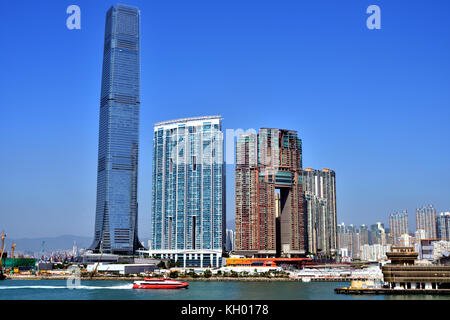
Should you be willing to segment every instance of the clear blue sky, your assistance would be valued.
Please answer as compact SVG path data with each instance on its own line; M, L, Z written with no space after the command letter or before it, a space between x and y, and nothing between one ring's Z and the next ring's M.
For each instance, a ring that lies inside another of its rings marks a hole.
M365 0L269 1L253 0L129 1L122 3L139 6L141 13L141 135L139 175L139 231L142 238L150 235L152 138L154 122L183 117L222 114L225 128L244 128L276 127L297 130L303 142L304 167L331 168L337 172L338 223L369 224L379 221L387 222L388 214L394 210L408 209L413 227L416 207L432 202L439 211L450 211L450 24L448 18L450 0L399 0L393 1ZM5 229L11 237L55 236L65 234L92 236L94 227L100 86L105 15L108 8L118 2L77 0L61 1L6 1L0 11L0 91L0 229ZM366 9L371 3L381 6L382 30L366 29ZM227 167L227 221L234 219L234 166ZM66 25L66 9L72 3L81 7L81 30L67 30Z

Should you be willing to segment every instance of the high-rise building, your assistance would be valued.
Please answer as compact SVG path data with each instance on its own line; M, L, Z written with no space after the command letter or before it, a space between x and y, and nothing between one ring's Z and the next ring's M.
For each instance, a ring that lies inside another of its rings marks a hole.
M235 246L235 233L234 231L230 229L226 229L226 251L230 252L234 250Z
M338 241L337 244L339 249L348 249L350 248L349 239L347 233L347 229L343 221L342 223L337 225L337 237Z
M387 243L386 231L384 227L384 224L380 222L375 223L377 224L372 224L370 228L369 235L369 243L370 245L377 244L386 245Z
M364 224L362 225L361 225L359 229L360 239L360 246L367 245L369 244L369 231L368 227Z
M359 229L352 224L346 226L342 223L337 226L338 240L338 246L339 250L345 249L351 259L359 259L360 255L360 234Z
M352 260L358 259L370 261L374 259L376 260L383 256L383 252L387 250L388 247L387 238L385 231L384 224L380 222L370 225L370 229L364 224L359 227L359 228L351 224L346 227L344 223L338 224L337 229L338 247L340 252L346 251ZM401 239L399 238L399 243Z
M238 138L236 146L235 192L235 209L236 213L235 218L236 231L235 236L235 246L237 250L258 250L259 235L258 204L258 180L257 151L257 134L241 134ZM271 234L275 232L275 226L272 224L268 224L268 230ZM274 246L274 243L270 245Z
M133 254L137 248L142 247L138 239L138 219L137 186L139 142L140 80L140 58L139 25L140 13L137 8L118 4L117 7L112 7L107 11L104 41L102 78L100 104L97 192L96 207L95 235L91 250L121 254Z
M357 226L349 225L348 228L348 232L352 240L351 245L352 243L351 250L351 255L352 259L360 259L360 235L359 228L355 227Z
M327 249L326 233L327 215L327 199L320 198L311 192L305 192L306 225L307 243L307 252L311 254L317 254L323 251L322 247L323 248ZM329 253L328 251L325 253Z
M223 136L221 120L221 116L207 116L182 119L157 123L154 128L153 155L152 228L152 247L148 253L158 258L170 259L184 267L221 267L223 249L225 248L225 166L223 155Z
M324 254L329 255L336 251L337 245L337 225L336 188L335 171L325 168L322 170L315 170L311 168L305 168L302 173L303 177L303 188L305 195L306 208L307 244L309 253L316 253L320 252Z
M408 215L406 210L402 211L404 212L398 212L390 214L389 219L389 224L391 243L392 244L396 245L404 241L401 240L401 236L405 234L408 234L409 230L408 225Z
M414 243L415 251L417 252L421 252L421 240L427 239L425 230L423 229L417 229L414 235Z
M297 136L297 131L267 128L261 128L258 134L242 134L238 139L236 147L235 187L236 232L235 239L236 250L246 255L261 256L279 256L290 257L304 255L306 251L305 240L304 209L302 182L302 160L301 141Z
M450 241L450 212L440 212L437 218L437 235L440 240L443 240Z
M428 239L437 239L436 215L436 211L431 203L428 207L424 206L416 209L416 229L418 230L420 229L425 230L425 237Z
M378 261L386 259L386 252L390 252L390 245L372 244L374 245L364 244L360 246L360 259L364 261Z

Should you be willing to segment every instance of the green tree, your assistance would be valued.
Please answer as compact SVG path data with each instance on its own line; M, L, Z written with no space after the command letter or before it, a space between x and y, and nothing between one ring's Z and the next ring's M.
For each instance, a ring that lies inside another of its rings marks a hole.
M208 269L204 271L203 276L206 278L210 278L212 276L212 272Z

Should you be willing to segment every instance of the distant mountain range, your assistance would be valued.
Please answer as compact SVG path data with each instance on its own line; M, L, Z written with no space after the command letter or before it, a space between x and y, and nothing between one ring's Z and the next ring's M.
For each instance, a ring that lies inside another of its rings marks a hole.
M8 239L16 243L16 252L20 252L30 254L39 253L41 247L43 241L44 243L44 252L49 253L53 251L64 250L68 250L72 249L75 241L78 248L86 248L92 244L93 237L87 237L71 235L61 235L63 236L52 237L30 238L12 239ZM9 254L10 249L9 247L5 247Z
M93 238L89 237L72 235L60 235L62 236L52 237L28 238L13 239L9 239L8 244L5 249L8 251L8 256L10 253L10 245L12 240L16 245L15 251L19 253L32 254L40 252L42 243L44 242L44 253L50 253L55 251L64 250L71 250L75 242L78 249L84 248L88 248L92 244ZM140 240L147 246L148 244L148 238L144 238Z
M72 235L62 235L55 237L24 238L13 239L9 238L5 248L9 255L11 250L10 246L12 240L16 245L15 251L18 253L32 254L39 253L41 248L42 243L44 240L44 253L51 253L52 251L67 250L71 250L75 242L79 249L82 248L88 248L92 244L93 238L89 237ZM227 223L227 228L234 230L234 220L228 220ZM145 247L147 247L149 238L140 238L140 241L144 243Z

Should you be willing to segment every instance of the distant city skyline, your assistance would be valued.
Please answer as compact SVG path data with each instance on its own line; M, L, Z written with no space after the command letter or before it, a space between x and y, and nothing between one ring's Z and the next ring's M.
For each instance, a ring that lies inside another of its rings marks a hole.
M381 221L387 225L389 213L407 209L413 221L416 208L432 203L438 213L450 211L449 129L450 102L450 29L446 18L450 5L449 1L439 0L431 7L427 1L378 1L383 13L382 30L369 30L366 26L366 5L358 1L287 2L282 6L274 1L261 1L257 4L238 1L156 2L132 0L124 2L141 10L141 112L138 192L140 237L149 239L151 219L153 124L170 119L218 114L223 115L223 130L269 127L295 129L303 142L303 167L332 168L337 174L337 222L351 222L356 225ZM93 237L96 198L99 121L98 105L101 82L105 14L113 2L80 0L76 3L81 9L81 30L69 30L66 26L66 4L30 2L25 5L9 1L0 12L0 18L10 31L3 34L3 40L15 46L1 52L3 100L0 112L0 222L0 230L4 228L13 239L70 234ZM227 222L234 220L234 165L226 165Z
M446 226L446 217L450 216L450 212L446 211L440 211L435 209L434 205L430 203L430 204L423 205L416 208L415 211L414 217L407 219L408 233L412 234L419 229L426 231L428 227L428 233L432 239L433 238L438 237L439 221L439 217L442 217L442 224ZM394 210L388 214L385 219L381 219L375 222L372 218L360 224L356 224L351 221L342 221L338 219L339 224L345 223L347 225L354 225L355 227L359 227L364 225L369 226L376 223L381 223L386 225L389 230L389 217L392 215L404 214L405 213L407 214L408 210ZM433 223L433 217L435 217L435 221ZM426 218L421 216L426 215Z

